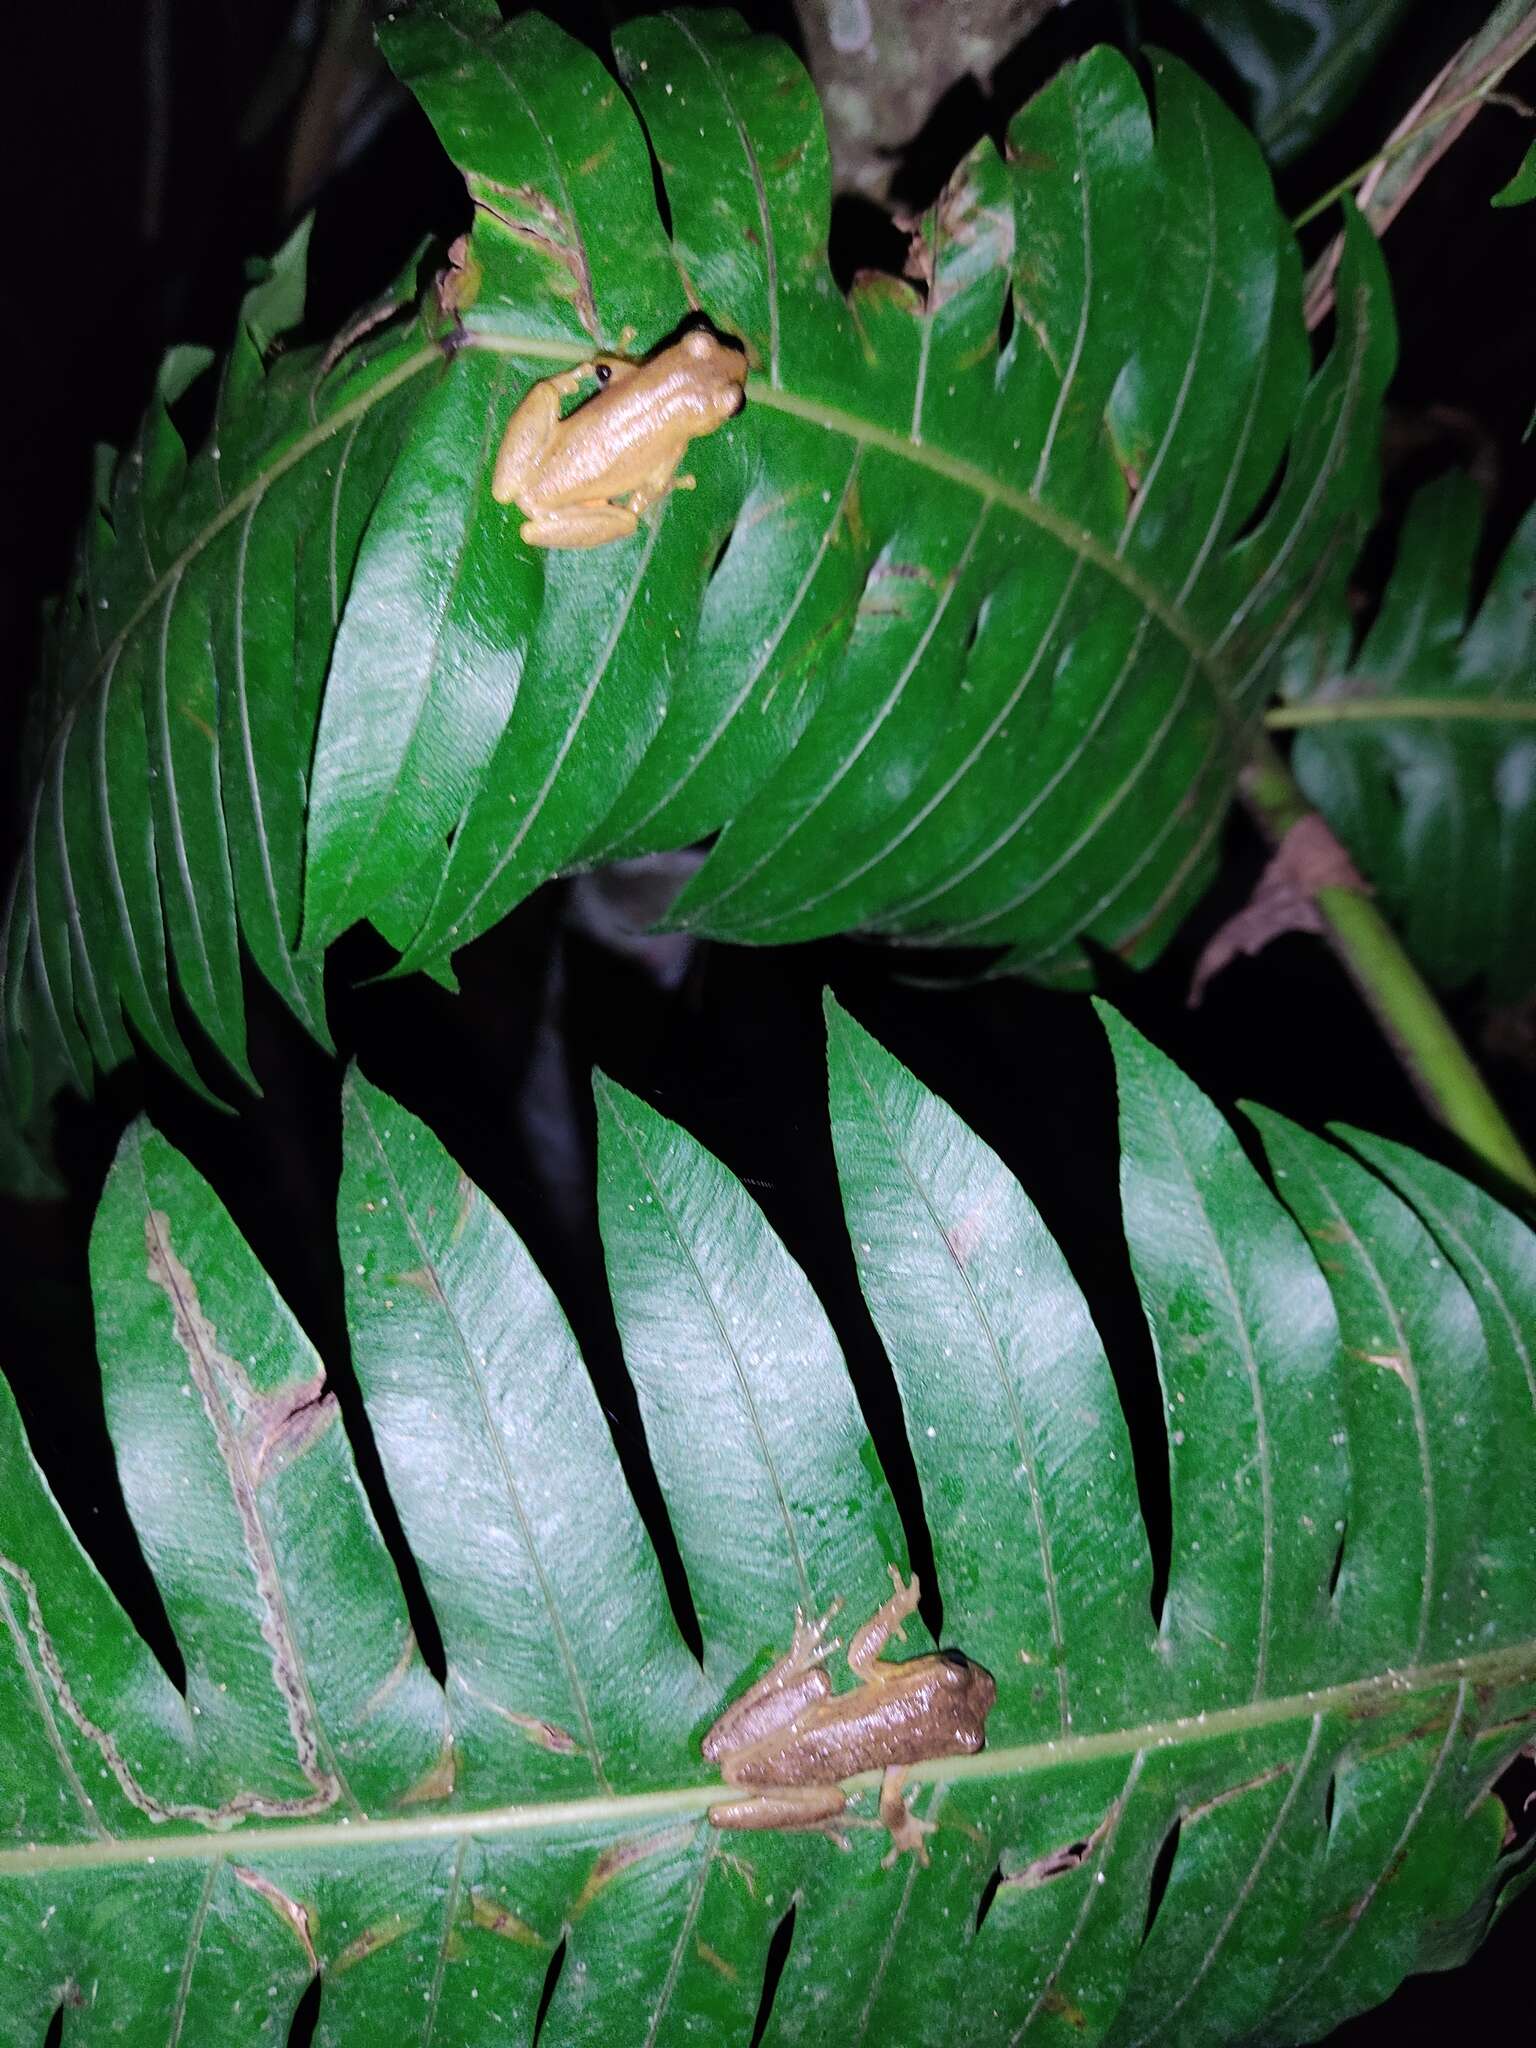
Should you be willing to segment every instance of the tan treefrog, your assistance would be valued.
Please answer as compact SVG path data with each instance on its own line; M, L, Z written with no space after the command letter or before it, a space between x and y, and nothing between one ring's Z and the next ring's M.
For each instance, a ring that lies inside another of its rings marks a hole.
M510 417L494 467L491 494L499 504L515 503L526 515L520 537L529 545L556 548L591 548L634 534L640 512L673 489L693 489L694 477L674 474L690 440L711 433L744 408L747 357L704 328L694 328L647 360L636 364L621 356L601 355L533 385ZM593 378L601 389L562 419L560 402Z
M713 1804L708 1816L716 1827L740 1829L818 1829L842 1841L846 1799L838 1781L868 1768L885 1767L878 1817L891 1836L887 1868L908 1848L926 1865L925 1837L934 1825L911 1815L900 1790L906 1766L945 1755L974 1753L984 1747L986 1718L997 1697L992 1674L953 1648L896 1663L878 1661L891 1634L905 1640L900 1623L918 1607L919 1582L891 1566L894 1594L853 1637L846 1659L857 1685L850 1693L834 1694L822 1661L838 1643L826 1635L838 1608L809 1623L798 1609L788 1653L719 1717L703 1739L703 1755L719 1764L727 1785L745 1795Z

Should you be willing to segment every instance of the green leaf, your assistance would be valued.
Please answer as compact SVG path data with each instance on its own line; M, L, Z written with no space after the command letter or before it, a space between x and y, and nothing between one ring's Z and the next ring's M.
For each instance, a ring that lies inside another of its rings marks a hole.
M1036 1212L993 1152L830 1001L832 1129L858 1278L895 1368L896 1390L870 1407L906 1427L934 1569L924 1613L998 1684L981 1754L933 1756L908 1773L932 1859L885 1868L859 1773L846 1854L817 1833L720 1831L706 1817L722 1787L698 1746L712 1719L783 1651L794 1607L867 1616L908 1546L833 1333L798 1267L737 1179L674 1124L600 1080L599 1206L614 1305L649 1456L677 1557L665 1575L562 1311L509 1227L415 1118L355 1074L347 1081L338 1226L351 1345L365 1418L443 1647L445 1686L426 1671L347 1445L350 1430L315 1356L209 1187L149 1128L130 1130L104 1192L91 1248L106 1405L125 1498L187 1671L176 1689L69 1531L0 1393L0 2030L26 2048L63 2005L67 2032L191 2047L279 2039L313 1975L322 1981L317 2040L463 2047L497 2038L574 2041L746 2039L758 2017L768 1956L794 1909L764 2041L876 2040L977 2042L1303 2042L1386 1995L1406 1972L1462 1957L1524 1878L1494 1786L1536 1718L1536 1587L1525 1494L1497 1478L1536 1456L1536 1237L1447 1170L1351 1131L1348 1152L1256 1111L1284 1209L1210 1103L1126 1024L1106 1011L1120 1082L1126 1236L1156 1355L1168 1438L1131 1444L1085 1300ZM1160 1616L1136 1492L1168 1458L1174 1529ZM906 1657L933 1641L913 1620Z
M316 706L361 527L392 457L401 390L435 360L432 350L377 338L326 375L315 351L287 356L265 371L261 356L274 322L295 313L307 231L301 228L248 297L234 346L220 368L208 444L190 465L170 410L209 363L206 353L172 350L139 440L116 464L105 508L82 538L71 583L54 620L46 687L36 702L38 780L13 890L5 1004L12 1032L26 1039L33 1073L13 1088L13 1115L23 1125L45 1106L56 1069L88 1092L93 1066L109 1071L132 1053L129 1030L204 1094L209 1090L184 1043L170 1003L173 982L203 1034L247 1084L240 943L304 1025L327 1043L318 960L297 955L306 782Z
M1185 11L1199 23L1250 90L1254 127L1269 159L1276 164L1287 164L1318 140L1355 96L1414 4L1414 0L1311 0L1302 8L1290 0L1179 0Z
M615 51L622 86L590 52L537 15L504 24L490 0L434 0L382 26L384 47L464 174L476 217L471 247L414 318L355 327L333 354L273 353L273 330L298 312L302 230L254 289L219 381L209 442L190 457L178 432L193 357L177 351L140 439L119 463L51 629L32 750L39 766L4 955L13 1124L35 1131L52 1091L122 1062L138 1040L202 1085L173 1008L173 987L216 1053L246 1081L241 950L320 1038L322 948L360 918L449 986L451 954L558 872L718 835L673 915L692 930L765 943L860 927L901 941L1008 946L1008 969L1075 985L1092 978L1084 938L1140 964L1156 955L1211 873L1234 782L1283 650L1337 602L1375 502L1379 403L1395 344L1377 247L1352 221L1334 346L1314 371L1301 315L1299 260L1254 142L1191 72L1157 57L1154 109L1129 62L1102 48L1066 70L1012 123L1007 160L979 145L914 231L906 279L863 277L845 302L826 261L831 187L812 89L785 46L716 11L629 23ZM585 551L530 549L486 482L506 418L536 381L604 350L652 351L698 313L745 344L751 366L747 410L688 454L697 485L651 507L632 539Z
M1536 509L1521 522L1474 616L1470 609L1479 531L1479 497L1469 477L1453 473L1422 491L1409 510L1393 574L1373 625L1352 659L1346 618L1299 650L1303 672L1291 678L1295 701L1274 722L1299 725L1292 770L1392 914L1415 961L1437 981L1454 987L1482 974L1496 1000L1516 999L1536 985L1536 934L1528 911L1536 867L1536 620L1529 594L1536 574Z
M412 14L385 39L478 200L478 292L463 321L478 349L519 365L510 387L466 349L454 374L494 393L486 413L467 395L415 426L404 462L422 481L387 498L367 538L318 742L305 930L316 943L366 914L403 947L402 967L435 966L560 868L721 833L676 918L720 935L781 940L858 925L951 940L1029 939L1051 973L1084 929L1143 958L1197 890L1281 625L1337 578L1374 490L1368 422L1393 348L1373 251L1356 230L1345 332L1308 390L1295 257L1252 144L1189 73L1162 63L1156 140L1135 74L1106 50L1068 71L1014 124L1012 168L978 149L922 226L913 263L930 289L867 282L846 308L830 288L826 149L806 80L781 46L720 15L672 14L626 28L617 55L660 165L674 240L667 252L630 107L588 55L530 16L498 29L487 7ZM632 540L585 553L522 550L511 515L484 503L485 429L532 376L635 331L658 342L687 310L685 292L746 344L755 368L746 416L697 451L698 490L667 499ZM1244 536L1289 444L1276 503ZM1015 336L1000 354L997 329L1011 291ZM481 648L489 615L510 652ZM379 676L410 681L379 703Z
M1505 186L1493 196L1490 203L1497 208L1520 206L1536 200L1536 144L1532 144L1515 173Z

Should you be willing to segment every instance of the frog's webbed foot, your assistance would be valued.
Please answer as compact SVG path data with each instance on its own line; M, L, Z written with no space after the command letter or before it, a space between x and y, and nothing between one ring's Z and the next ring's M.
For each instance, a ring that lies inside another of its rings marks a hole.
M905 1771L900 1765L887 1768L882 1784L879 1803L879 1822L889 1833L891 1845L882 1860L882 1868L892 1868L905 1851L911 1850L920 1865L926 1867L930 1860L925 1838L937 1831L937 1823L922 1819L911 1812L901 1792Z
M895 1589L892 1597L880 1606L870 1620L855 1633L849 1648L847 1662L854 1676L866 1682L872 1680L872 1668L892 1635L903 1642L907 1639L901 1623L917 1610L920 1594L920 1582L915 1572L909 1581L904 1582L900 1568L892 1563L888 1568Z
M823 1614L807 1622L803 1608L796 1607L791 1645L775 1669L785 1677L803 1672L823 1663L829 1654L841 1646L839 1638L829 1636L828 1632L843 1606L843 1600L838 1596Z

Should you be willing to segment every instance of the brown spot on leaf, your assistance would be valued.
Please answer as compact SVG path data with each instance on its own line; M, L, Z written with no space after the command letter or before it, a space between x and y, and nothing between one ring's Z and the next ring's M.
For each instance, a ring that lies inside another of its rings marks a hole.
M470 1924L504 1939L542 1949L549 1947L546 1939L508 1907L478 1891L471 1894Z
M1054 1988L1046 1993L1041 2001L1041 2009L1080 2031L1087 2026L1087 2017L1084 2011L1071 2002L1064 1992Z
M734 1983L738 1981L739 1975L738 1970L706 1942L699 1939L696 1943L696 1951L701 1961L714 1970L727 1982Z
M944 1241L957 1264L964 1268L979 1247L986 1242L991 1214L996 1197L1005 1193L1005 1182L999 1174L964 1215L952 1223L943 1226Z
M583 1753L580 1745L568 1731L546 1720L507 1709L498 1709L502 1716L529 1740L545 1750L566 1755Z
M1002 1877L999 1889L1033 1889L1069 1874L1082 1866L1100 1843L1117 1814L1118 1808L1113 1806L1089 1836L1058 1847L1033 1860L1021 1869Z
M576 176L585 178L602 168L613 156L613 145L611 141L576 166Z
M430 1769L401 1795L398 1804L403 1807L429 1803L450 1797L454 1791L456 1780L456 1754L450 1740L445 1742L440 1754Z
M263 1874L247 1866L233 1864L229 1867L237 1880L260 1897L294 1933L303 1948L312 1971L318 1967L311 1934L310 1911Z
M401 1915L391 1915L365 1930L343 1949L327 1967L327 1976L336 1976L392 1944L416 1925L416 1921Z
M607 1884L635 1865L683 1846L695 1836L696 1828L689 1825L666 1830L653 1835L616 1843L600 1854L572 1907L572 1917L579 1915Z
M395 1664L361 1709L360 1719L367 1720L377 1713L399 1686L417 1658L417 1644L413 1629L408 1626Z
M585 329L595 341L600 338L589 267L581 238L569 216L534 185L507 186L480 173L469 173L466 180L476 210L515 241L548 257L554 267L548 282L557 295L567 298L574 306Z
M253 1482L258 1486L290 1465L337 1420L339 1412L335 1398L327 1389L323 1370L308 1380L255 1398L241 1435Z
M1394 1373L1407 1385L1411 1376L1407 1361L1398 1353L1370 1353L1354 1347L1348 1347L1350 1355L1363 1362Z
M1193 1824L1219 1808L1254 1791L1290 1775L1293 1764L1286 1762L1275 1766L1223 1791L1188 1809L1183 1816L1185 1824Z

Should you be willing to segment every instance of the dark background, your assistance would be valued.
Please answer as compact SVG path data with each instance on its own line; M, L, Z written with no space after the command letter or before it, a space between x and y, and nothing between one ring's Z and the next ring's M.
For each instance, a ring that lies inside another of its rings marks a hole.
M1103 1037L1084 1000L999 982L922 990L897 979L912 961L851 940L770 951L701 948L674 990L568 926L557 885L459 957L464 993L455 1001L425 982L355 987L385 956L359 933L332 954L329 988L337 1044L432 1126L522 1233L559 1293L590 1360L643 1506L648 1504L644 1452L607 1309L590 1189L589 1067L596 1064L682 1122L745 1179L829 1306L898 1492L919 1566L927 1547L885 1366L854 1284L827 1134L820 993L824 985L996 1147L1038 1203L1093 1301L1132 1418L1154 1540L1167 1532L1153 1366L1118 1227L1113 1082ZM3 123L13 149L0 541L0 761L12 760L36 648L37 600L63 580L72 533L87 504L92 444L129 435L168 343L225 339L249 252L274 249L298 211L315 204L310 327L322 339L387 281L420 237L464 224L463 189L415 107L368 60L347 8L285 0L27 0L8 19ZM0 1310L11 1377L42 1462L85 1543L171 1669L179 1662L124 1513L102 1427L86 1269L89 1221L122 1122L142 1107L211 1180L331 1366L366 1466L366 1440L350 1385L334 1229L339 1073L252 979L252 1057L265 1094L235 1119L206 1109L157 1068L114 1076L94 1104L63 1103L57 1133L70 1196L47 1208L0 1203ZM1536 401L1536 213L1489 210L1531 134L1510 112L1486 112L1414 200L1387 240L1403 336L1380 571L1405 491L1453 460L1473 459L1490 493L1487 566L1536 491L1536 449L1520 442ZM1226 1108L1250 1095L1315 1128L1341 1117L1461 1165L1454 1143L1428 1118L1331 956L1314 940L1290 937L1224 973L1195 1012L1184 999L1202 941L1252 888L1265 851L1240 817L1232 820L1222 881L1157 968L1137 978L1107 963L1104 991ZM1076 0L1008 60L991 101L967 84L950 93L908 153L900 193L920 203L962 151L1080 48L1139 29L1191 59L1241 106L1240 90L1177 8ZM1488 7L1427 2L1393 41L1353 110L1280 184L1293 212L1365 157ZM1536 1904L1527 1900L1464 1975L1412 1980L1390 2004L1333 2037L1351 2045L1430 2038L1507 1998L1525 2010L1519 1943L1536 1933ZM1450 1007L1528 1145L1536 1142L1536 1071L1530 1015L1489 1016L1474 988ZM900 244L866 205L848 203L836 221L834 256L842 269L898 260ZM555 16L594 42L629 8L564 7ZM748 0L753 24L796 38L788 5ZM19 793L0 788L0 850L10 865ZM522 1106L534 1057L544 1118L533 1128ZM424 1643L435 1634L411 1586Z

